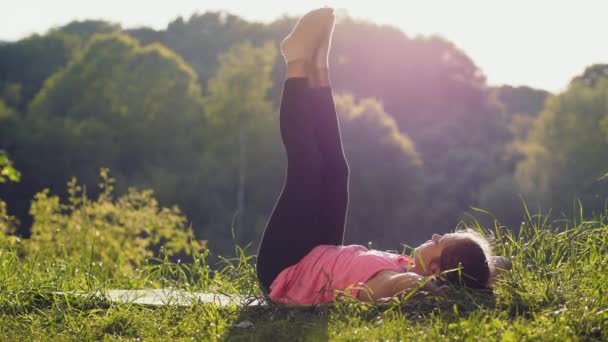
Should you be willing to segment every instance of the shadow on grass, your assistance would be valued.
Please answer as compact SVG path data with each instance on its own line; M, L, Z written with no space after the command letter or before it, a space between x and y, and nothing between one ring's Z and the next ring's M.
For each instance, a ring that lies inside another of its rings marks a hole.
M224 337L228 341L281 341L285 340L296 341L328 341L330 336L330 321L337 320L349 321L354 318L358 321L365 321L372 322L396 312L412 321L424 320L433 314L438 314L447 322L457 322L464 316L479 313L481 309L495 309L497 305L495 294L489 291L452 290L449 294L449 299L421 295L412 297L405 301L396 300L391 302L380 304L372 304L355 301L343 302L314 306L299 306L274 304L243 307L234 323L228 330Z
M448 323L456 322L470 315L483 315L501 305L496 303L495 296L491 293L454 290L448 294L448 299L421 295L412 297L401 302L397 300L381 304L370 304L352 300L314 306L291 306L275 304L249 305L217 305L212 303L194 302L189 305L150 305L131 303L113 303L105 297L62 295L55 294L23 296L20 300L21 304L13 307L4 306L1 311L5 313L24 314L42 311L53 314L52 321L63 321L68 313L73 320L86 313L86 317L96 317L96 321L87 329L98 336L151 337L156 335L146 335L150 327L166 329L173 337L186 338L192 335L197 337L198 329L210 331L201 331L200 335L206 337L215 336L221 340L234 341L326 341L341 334L340 327L359 326L368 322L372 323L388 319L403 319L407 322L427 323L430 316L440 316L441 321ZM170 322L167 326L155 322ZM60 315L55 312L65 313Z
M252 306L245 307L241 309L239 317L228 331L224 337L228 341L282 341L286 340L293 341L325 341L329 340L328 330L329 312L329 306L290 306L271 304L270 305Z

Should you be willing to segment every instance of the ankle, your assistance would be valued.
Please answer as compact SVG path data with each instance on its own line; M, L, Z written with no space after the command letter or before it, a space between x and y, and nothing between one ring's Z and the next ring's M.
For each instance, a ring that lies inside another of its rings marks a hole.
M313 88L329 87L330 85L329 69L326 67L319 67L315 66L311 71L309 75L309 79L313 80L312 81L311 83Z

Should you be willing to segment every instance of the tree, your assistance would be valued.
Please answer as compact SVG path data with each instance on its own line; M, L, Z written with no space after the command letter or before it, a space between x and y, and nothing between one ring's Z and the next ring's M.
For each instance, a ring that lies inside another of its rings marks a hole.
M256 47L272 40L277 49L281 40L292 28L297 18L284 17L267 24L249 22L235 15L225 12L210 12L196 13L186 19L179 17L169 24L165 30L155 30L147 28L130 29L125 31L145 44L159 42L180 54L197 72L200 80L204 84L214 76L214 72L218 67L218 55L227 51L234 45L241 43L246 40ZM271 72L272 86L268 93L268 97L275 105L279 103L285 70L285 64L282 58L276 58Z
M254 45L261 45L270 38L264 34L265 27L263 24L251 23L237 16L224 12L210 12L199 14L193 14L186 22L181 16L169 24L166 30L156 31L148 29L127 30L128 33L139 39L145 44L159 42L180 54L198 73L200 79L203 84L213 77L215 71L219 65L218 55L229 50L233 45L241 43L246 39Z
M244 243L254 241L264 228L266 217L271 209L273 194L279 190L280 185L275 174L280 168L277 163L280 159L281 144L278 138L277 119L271 103L267 98L267 93L272 84L270 78L273 64L276 58L276 50L271 42L259 47L253 47L249 41L236 45L218 56L218 68L214 76L209 80L205 100L205 108L211 124L207 127L207 149L204 154L207 178L214 177L216 181L207 183L207 194L220 197L213 207L205 206L218 215L209 228L215 230L214 237L228 241L230 224L235 224L236 241Z
M519 87L514 87L505 85L492 89L491 96L497 100L504 108L505 118L508 123L509 131L511 136L510 140L524 140L535 119L543 109L546 100L551 94L546 91L523 86ZM514 166L512 162L509 166L509 170L512 171ZM514 155L508 159L514 160ZM513 148L508 148L512 152Z
M603 211L608 193L608 185L603 177L608 169L608 159L605 152L608 147L608 65L595 65L586 69L583 75L573 79L566 91L549 99L522 147L526 158L517 165L516 179L527 197L537 201L541 207L564 211L571 209L575 200L580 199L588 211Z
M492 95L496 97L505 107L506 113L510 116L517 114L527 115L534 117L543 110L545 101L550 94L549 92L543 90L531 88L526 86L515 87L506 85L503 86L492 88Z
M70 175L75 175L87 185L94 180L99 166L109 166L117 177L117 192L126 191L127 184L156 189L162 205L177 203L193 221L198 235L225 247L231 247L230 226L235 218L238 243L257 241L281 187L283 161L276 112L285 70L282 59L263 57L267 48L253 48L269 41L276 47L293 25L295 18L284 17L268 24L249 22L226 12L208 12L174 20L164 31L142 28L122 31L138 38L144 46L121 34L99 37L93 33L119 30L115 24L93 21L73 22L48 34L74 37L80 52L65 68L51 77L28 110L15 111L19 117L28 114L2 140L24 176L18 187L9 185L10 194L25 204L34 193L49 185L55 193L60 191ZM525 137L529 120L545 93L533 89L505 87L494 89L487 87L483 74L469 57L452 43L440 37L408 37L396 28L346 18L337 23L331 57L333 90L353 93L356 98L375 98L393 119L398 131L415 143L421 177L413 176L424 193L416 199L420 204L418 215L408 216L408 223L420 230L448 231L471 205L493 202L500 206L501 189L514 189L513 170L520 156L517 144L509 146L514 137ZM23 97L24 84L13 78L4 81L0 95L9 107L31 102ZM399 197L401 189L386 187L387 194L382 198ZM349 220L355 226L366 227L364 215ZM201 83L209 86L202 101L197 76Z
M349 92L360 98L370 97L379 99L396 122L399 130L407 134L416 144L418 154L423 161L426 177L433 195L428 204L429 217L435 217L434 225L446 230L454 226L464 210L477 201L480 188L496 176L496 166L502 154L502 148L509 138L506 116L492 98L482 73L468 56L451 43L439 37L408 37L396 28L347 18L336 23L331 58L332 85L335 90ZM160 41L181 54L197 71L202 81L208 80L217 66L215 56L245 38L256 44L271 39L277 46L293 25L295 18L283 17L267 25L250 23L222 11L194 15L187 20L178 17L165 31L139 30L132 33L149 41ZM274 86L269 92L271 102L278 104L284 72L284 63L277 58L273 73Z
M127 185L155 189L161 203L181 203L178 199L181 192L197 191L187 184L189 179L196 175L199 161L196 157L202 149L202 129L205 120L202 105L201 90L195 73L178 55L158 44L142 46L132 38L122 34L95 36L77 57L65 68L51 76L31 104L22 127L19 143L14 154L27 185L26 189L13 189L15 196L23 203L43 188L49 187L58 194L70 177L75 174L85 185L95 184L97 170L101 167L108 167L115 171L119 193L126 191Z
M346 235L346 241L364 244L371 242L377 247L400 249L399 242L413 243L428 235L428 226L419 223L425 221L419 215L424 205L424 193L421 161L415 150L413 142L399 131L394 121L384 110L378 101L371 99L364 99L357 103L352 95L339 95L335 100L339 115L344 147L350 170L350 187Z
M52 74L67 64L79 47L80 41L76 36L59 33L52 33L44 36L34 35L17 42L0 45L0 99L2 98L12 106L20 111L25 112L28 103L42 87L45 80Z
M100 20L86 20L82 21L73 21L65 25L50 30L50 33L62 33L79 37L82 44L86 44L90 38L97 34L108 34L117 32L121 30L120 25Z
M495 168L501 156L503 146L509 137L505 118L501 108L490 96L482 73L468 56L451 43L440 37L423 37L409 38L396 28L348 19L336 26L334 37L335 46L332 50L332 79L334 88L351 92L359 97L374 97L382 101L387 112L395 119L400 131L407 134L416 144L416 150L423 163L426 182L430 196L425 210L433 220L432 226L439 230L447 230L455 226L463 211L478 201L479 188L496 176Z
M20 119L20 115L17 111L13 109L8 106L0 99L0 149L9 150L14 144L13 139L13 135L16 128L18 124Z
M477 206L492 213L503 224L517 228L525 214L520 189L515 178L515 170L518 163L525 158L521 146L534 122L543 108L546 100L550 95L548 92L523 86L515 87L505 85L491 89L491 95L504 109L504 120L508 128L509 136L505 143L501 158L497 162L495 176L481 187L479 191L479 199Z

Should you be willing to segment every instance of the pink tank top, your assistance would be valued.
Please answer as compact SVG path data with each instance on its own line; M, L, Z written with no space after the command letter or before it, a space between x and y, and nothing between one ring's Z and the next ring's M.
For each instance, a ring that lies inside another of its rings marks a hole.
M333 245L321 245L314 248L296 264L284 269L271 284L269 297L272 301L287 304L319 304L333 301L336 295L343 293L356 298L363 284L380 272L389 270L403 273L412 262L408 256L373 250L369 250L365 247L360 245L337 246Z

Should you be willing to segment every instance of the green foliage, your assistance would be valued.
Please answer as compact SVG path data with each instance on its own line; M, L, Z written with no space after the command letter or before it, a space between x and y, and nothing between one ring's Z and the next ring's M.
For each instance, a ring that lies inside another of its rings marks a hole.
M7 149L16 143L14 142L15 136L15 132L18 128L20 121L20 117L19 113L12 108L6 105L5 102L0 99L0 149Z
M141 47L134 39L119 33L111 35L101 35L93 39L79 56L65 69L52 76L30 106L30 114L40 117L55 115L73 117L77 119L91 117L95 114L108 116L144 118L158 119L176 112L186 117L200 115L200 109L195 101L187 101L181 105L179 100L183 97L192 97L200 93L194 72L180 57L158 44ZM166 102L158 100L161 95L167 98ZM82 95L77 99L70 100L75 95ZM138 100L132 101L136 95Z
M123 30L117 24L92 20L69 23L46 34L0 45L0 148L8 151L23 175L23 182L0 186L0 191L24 225L22 234L29 233L29 199L45 187L60 196L69 175L76 175L84 185L95 184L98 167L107 166L113 170L118 194L126 193L129 185L153 189L162 205L178 204L192 221L194 232L222 253L231 253L231 243L258 241L281 186L284 163L276 112L285 69L282 58L276 58L276 47L296 20L287 16L270 23L254 23L224 12L207 12L173 20L163 31L146 28ZM607 123L602 118L590 123L590 137L581 129L564 141L581 147L569 152L560 148L562 132L549 144L527 134L549 93L526 87L489 87L475 62L455 45L440 37L410 37L395 28L347 18L337 21L331 56L332 87L338 92L350 93L357 99L376 98L394 121L396 129L413 142L419 167L404 166L398 142L382 135L394 136L392 129L373 131L386 125L364 119L371 132L357 134L370 137L365 146L346 134L358 151L370 151L387 139L391 143L368 154L351 151L352 165L397 165L392 171L363 170L365 182L352 182L353 203L363 203L365 196L379 199L375 209L362 207L359 217L351 205L348 237L354 241L377 240L372 228L382 205L390 209L385 224L395 234L405 231L411 244L433 231L449 231L471 205L490 209L511 226L518 225L523 189L527 199L558 210L570 207L573 197L592 198L594 211L603 206L607 168L601 157ZM605 67L597 64L572 81L571 89L597 89L605 77ZM568 106L568 112L578 112L602 96L580 96ZM408 186L417 199L402 196ZM547 123L533 134L551 131ZM547 103L545 111L554 111L557 105ZM402 229L395 228L400 216ZM396 208L407 208L397 216ZM594 143L579 143L588 138Z
M239 125L249 126L259 115L268 116L272 109L271 104L266 98L267 92L271 85L270 74L277 52L271 41L258 48L254 48L248 41L231 47L226 53L221 53L218 57L219 66L213 77L209 81L207 87L207 95L205 99L205 108L215 115L212 119L213 128L226 131Z
M51 29L46 35L33 35L19 41L0 45L0 96L8 105L21 111L26 111L27 105L30 101L42 87L45 80L50 76L65 66L84 44L96 33L110 33L119 30L119 26L100 21L90 21L75 21L61 27Z
M601 179L608 169L608 162L605 152L608 147L608 99L608 77L598 78L595 71L599 69L606 70L606 65L590 67L584 76L575 78L566 91L549 99L546 104L545 108L536 121L526 141L521 146L526 159L518 164L516 178L528 198L540 200L544 207L565 211L572 206L573 200L580 199L590 211L603 210L604 202L608 195L608 185Z
M164 30L139 29L124 31L140 39L144 47L122 33L93 37L64 70L53 75L31 105L25 122L11 136L16 151L10 150L29 177L25 189L14 190L12 198L20 198L20 213L26 213L26 199L44 186L58 191L72 173L86 185L92 182L99 167L108 166L116 173L118 192L126 191L127 184L154 188L161 203L177 203L193 221L197 235L229 250L232 239L228 226L234 223L235 239L241 242L257 241L281 186L283 158L274 105L278 104L284 73L284 64L273 49L294 24L294 18L282 18L270 24L252 23L221 11L193 15L187 21L179 17ZM490 101L483 76L471 59L451 43L440 38L409 38L395 28L346 19L337 24L332 52L332 77L334 89L351 93L360 98L377 97L395 120L398 129L414 141L423 172L401 174L401 181L427 190L415 201L387 204L390 199L402 200L401 191L387 190L385 206L414 208L422 199L434 203L415 218L405 212L409 225L421 231L448 230L466 207L477 200L479 188L498 172L487 166L496 166L507 131L496 107ZM56 32L86 39L94 32L110 32L117 29L116 25L100 22L70 23ZM203 100L179 86L171 88L175 79L196 80L195 72L208 87ZM200 108L198 118L193 120L187 103ZM173 50L156 59L153 52L165 49L159 43ZM398 152L391 156L388 147L381 158L401 158ZM364 227L369 220L360 221L350 220L355 226ZM181 66L185 60L193 67L187 73ZM361 49L360 41L370 42L369 48ZM387 179L396 179L397 167ZM45 167L44 178L35 172ZM366 183L365 187L370 190L375 183ZM352 235L357 241L368 237ZM396 225L396 215L388 221Z
M50 30L50 33L55 33L57 32L71 35L78 36L83 43L87 42L88 40L96 34L107 34L117 32L121 30L120 24L109 23L105 21L99 20L85 20L83 21L73 21L67 24L57 28Z
M277 191L280 190L280 177L276 177L276 172L281 169L282 153L279 135L277 115L267 97L267 93L272 84L270 77L277 53L273 44L268 43L256 48L249 41L235 45L218 56L218 68L212 78L208 81L207 91L204 98L205 110L209 123L205 130L205 151L203 152L204 178L214 180L201 186L208 195L204 200L203 207L214 213L214 217L205 217L205 236L209 236L212 244L219 242L226 246L232 244L233 240L227 227L234 225L234 240L244 243L257 241L266 223L268 213L272 208Z
M476 206L485 209L500 218L502 223L514 227L518 226L520 218L523 214L523 208L520 187L514 175L517 164L525 158L521 147L529 132L544 106L545 101L550 96L548 92L523 86L519 87L501 86L491 89L490 98L503 107L503 121L508 131L509 138L504 141L504 145L501 150L501 156L492 167L493 177L486 182L480 187Z
M261 340L289 340L296 336L303 339L340 341L369 340L443 340L447 337L456 340L606 340L608 336L606 308L608 304L605 287L608 276L608 220L605 214L591 221L579 222L562 230L552 227L548 216L527 214L520 231L516 232L496 226L493 230L495 238L494 250L499 254L512 256L513 270L500 278L492 294L453 289L447 298L416 296L406 301L396 300L374 305L350 300L327 305L302 307L275 305L256 307L237 305L222 306L215 303L194 302L186 306L177 305L172 294L176 287L188 290L200 290L249 296L252 284L256 284L250 258L244 253L237 253L238 258L228 261L222 270L214 272L203 264L186 265L175 263L151 264L136 272L126 274L103 271L107 264L91 266L83 259L18 258L13 252L0 251L3 261L0 265L0 313L3 319L0 334L6 340L41 339L56 335L66 339L82 339ZM181 279L165 289L170 299L164 306L154 306L111 302L105 293L129 282L132 289L166 285L167 279ZM195 282L191 270L198 272L197 277L213 283L213 287L188 287ZM157 271L161 266L164 271L161 276Z
M346 18L336 25L331 61L333 89L350 94L336 97L346 152L352 173L347 240L395 249L398 242L414 243L432 231L448 230L471 204L479 204L521 231L496 228L496 252L514 256L514 270L498 286L492 299L462 292L449 299L421 299L379 307L354 302L312 309L220 307L210 304L154 309L128 304L113 304L97 291L113 288L166 287L260 296L247 248L230 249L231 244L258 240L281 186L284 163L276 112L285 65L275 54L278 43L296 21L288 17L266 24L248 22L228 13L210 12L174 20L165 30L139 29L120 31L120 26L100 21L73 22L43 35L0 45L0 149L6 150L22 173L21 183L11 163L0 154L1 195L12 206L0 201L0 260L0 336L5 340L45 339L51 336L82 339L286 339L381 340L476 339L485 340L567 339L606 340L607 222L605 215L608 163L608 86L606 65L593 65L573 80L567 90L555 96L528 87L489 87L472 59L447 40L437 37L409 37L396 29ZM545 217L528 215L520 228L521 191L533 210L540 205L564 213L578 197L590 213L578 212L574 226L562 219L552 228ZM29 202L34 193L32 240L13 237L18 221L7 214L8 209L26 223ZM205 238L218 254L200 248L179 211L163 207L177 203L188 215L198 238ZM100 190L88 185L97 182L97 169L107 165L116 173L116 199L111 179L104 173ZM85 185L70 181L67 196L61 196L68 175L76 175ZM179 252L194 263L173 262L168 255ZM147 191L128 190L128 185L154 189L159 202ZM65 291L87 291L84 298L56 294ZM253 328L238 328L243 320L254 322ZM204 96L198 81L208 86Z
M336 108L339 115L344 147L350 170L348 224L347 234L350 240L363 244L370 242L377 243L384 248L399 249L398 243L422 238L427 233L412 225L406 223L420 218L421 203L424 196L422 165L413 143L408 136L399 132L396 123L385 111L378 101L371 99L364 99L357 103L352 95L340 95L335 98ZM377 230L369 228L381 225L382 235Z
M336 90L349 92L360 98L372 97L381 100L386 111L394 118L400 131L406 134L413 140L424 170L424 182L429 195L420 221L409 223L428 233L438 231L448 231L470 204L477 203L480 188L494 177L504 144L509 138L501 107L494 102L485 83L485 78L472 59L452 43L440 37L409 37L394 27L377 25L368 22L346 19L336 25L331 56L332 85Z
M19 142L14 153L21 165L30 172L27 191L22 191L27 197L47 186L58 193L67 180L67 175L76 175L85 184L95 184L96 170L105 165L115 171L119 193L126 192L127 184L147 188L153 186L161 203L181 204L187 200L185 196L177 200L179 193L197 190L186 185L197 173L200 166L196 157L201 150L204 119L200 86L192 69L178 56L159 44L142 47L134 39L122 34L95 36L78 56L73 59L68 66L51 76L31 104L26 118L15 135ZM34 172L43 169L44 173Z
M16 108L21 104L21 100L22 86L20 83L11 83L5 81L0 86L0 100L10 107Z
M20 179L20 173L13 166L11 161L5 151L0 150L0 183L4 183L8 181L14 182L18 182Z
M517 145L518 141L525 140L534 121L543 110L545 102L550 96L548 92L523 86L518 87L506 86L493 88L490 96L504 107L505 120L508 126L508 130L511 136L513 142L507 143L504 159L508 161L505 167L507 172L512 175L514 169L514 165L521 157L517 150Z
M78 38L74 36L60 33L53 33L42 36L34 35L17 42L0 45L0 95L12 106L21 111L25 111L27 104L41 88L45 80L56 71L65 66L78 49L80 42Z
M6 203L0 197L0 248L10 246L15 246L20 240L16 237L12 236L15 232L19 222L15 217L8 214ZM20 182L20 172L14 168L11 161L5 151L0 150L0 183L11 182ZM0 114L2 110L0 106Z
M20 243L20 239L14 235L19 224L19 221L13 216L9 215L6 204L0 197L0 248L8 248L15 247Z
M532 88L524 86L516 87L505 85L492 89L492 95L505 106L506 113L510 116L518 114L521 115L525 115L534 117L543 110L545 101L550 94L546 91Z
M201 82L205 83L212 78L219 66L218 54L227 52L232 46L243 43L246 39L254 45L260 45L270 39L279 39L267 35L265 25L248 22L237 16L223 12L206 12L193 14L186 22L180 17L169 23L166 30L156 31L149 29L134 29L127 32L146 44L156 42L163 44L183 57L188 63L194 67L198 74Z
M510 137L507 117L490 90L486 88L484 75L468 56L451 43L439 37L409 37L395 28L347 18L337 23L334 35L331 58L332 87L339 92L351 93L358 98L376 98L382 102L386 110L395 120L399 129L413 140L424 169L425 178L423 182L428 189L427 205L421 219L409 224L425 231L448 230L470 204L477 203L479 192L485 183L490 182L501 172L503 150ZM197 71L201 80L208 80L217 66L215 56L229 49L231 45L245 38L256 44L272 38L276 46L291 29L296 19L284 17L266 25L246 22L230 14L209 12L195 15L188 20L178 18L163 31L135 30L130 32L144 41L159 41L181 54ZM285 67L281 60L277 59L273 74L274 87L269 92L271 101L278 105ZM507 108L516 107L524 96L503 96Z
M82 187L77 184L75 178L68 183L69 203L61 203L58 196L51 195L48 189L36 194L30 212L34 220L31 239L25 241L25 248L28 255L47 258L63 258L71 260L80 260L80 263L101 263L109 272L125 271L142 266L146 259L152 257L156 248L161 245L166 256L182 251L192 253L191 249L198 249L199 246L185 226L185 219L177 208L160 208L151 191L138 191L130 188L128 193L114 200L113 195L113 179L109 177L108 169L102 169L100 174L101 180L99 186L100 194L97 199L90 199Z

